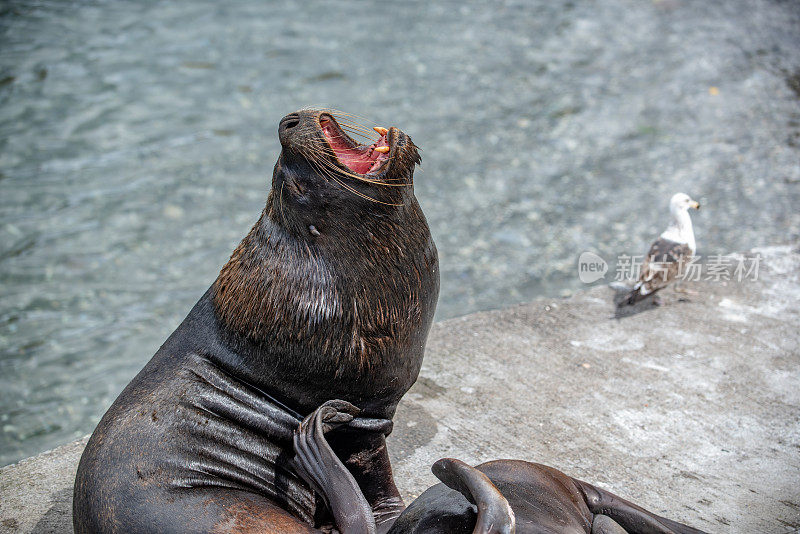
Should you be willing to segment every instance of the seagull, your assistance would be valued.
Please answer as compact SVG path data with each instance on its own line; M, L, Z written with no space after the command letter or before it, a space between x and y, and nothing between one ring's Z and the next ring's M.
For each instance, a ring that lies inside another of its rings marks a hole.
M700 209L700 204L683 193L677 193L670 199L670 211L672 220L668 228L655 240L643 262L639 278L628 295L622 302L628 305L632 305L653 294L670 284L683 270L685 264L689 262L696 252L696 244L691 219L688 212L689 208Z

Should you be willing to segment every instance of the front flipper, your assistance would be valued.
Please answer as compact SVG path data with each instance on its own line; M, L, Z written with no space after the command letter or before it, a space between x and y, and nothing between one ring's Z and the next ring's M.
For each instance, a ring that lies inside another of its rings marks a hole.
M478 513L473 534L515 534L515 520L514 513L508 502L485 474L463 462L455 459L444 458L436 462L432 467L433 474L449 487L461 493L472 503L477 506Z
M602 514L609 517L623 528L630 534L707 534L702 531L686 525L661 517L609 492L577 479L573 479L584 495L589 510L596 515Z
M336 527L341 534L376 534L376 527L371 508L354 478L333 451L325 438L325 433L339 426L349 423L360 410L346 401L334 400L327 402L304 419L294 434L294 442L295 456L293 464L298 474L308 483L326 500L333 514Z

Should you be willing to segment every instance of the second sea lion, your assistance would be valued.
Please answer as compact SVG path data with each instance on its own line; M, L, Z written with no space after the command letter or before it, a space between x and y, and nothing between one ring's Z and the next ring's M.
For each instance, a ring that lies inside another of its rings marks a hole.
M434 463L431 471L443 482L425 490L394 522L387 534L705 534L699 530L657 515L592 484L575 479L554 468L545 465L518 460L495 460L473 467L455 459L445 458ZM358 485L328 445L326 434L359 414L358 408L340 399L327 402L306 418L296 431L294 438L297 470L330 505L335 517L335 526L341 534L371 534L377 531L369 506Z

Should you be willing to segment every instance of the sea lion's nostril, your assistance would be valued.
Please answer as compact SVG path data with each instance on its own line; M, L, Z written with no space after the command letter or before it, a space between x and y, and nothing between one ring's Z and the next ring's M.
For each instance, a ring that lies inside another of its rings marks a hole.
M281 121L279 126L279 130L284 132L288 130L292 129L296 127L300 124L300 117L297 113L293 113L284 117Z
M294 130L298 128L302 121L301 115L297 113L292 113L282 118L279 124L278 131L282 144L288 142L295 134Z

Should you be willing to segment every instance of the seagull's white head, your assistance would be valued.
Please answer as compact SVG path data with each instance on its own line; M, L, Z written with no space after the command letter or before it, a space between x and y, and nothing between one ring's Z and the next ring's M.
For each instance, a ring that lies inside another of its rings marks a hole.
M689 208L700 209L700 204L696 201L692 200L689 196L684 193L677 193L671 197L670 204L670 211L673 216L676 217L682 212L686 212Z

